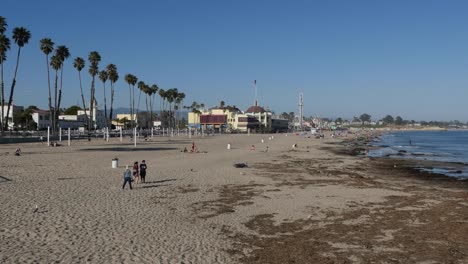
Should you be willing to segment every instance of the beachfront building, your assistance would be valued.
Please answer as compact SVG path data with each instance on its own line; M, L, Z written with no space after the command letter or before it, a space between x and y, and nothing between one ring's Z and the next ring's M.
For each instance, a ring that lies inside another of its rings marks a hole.
M276 118L272 118L272 123L271 132L288 132L289 128L289 121L286 119Z
M9 130L13 130L14 126L14 113L20 112L24 110L24 107L22 106L13 105L10 107L10 111L8 114L8 120L9 120L8 124L8 128ZM6 116L8 111L8 107L6 104L2 109L0 105L0 115L3 116L3 120L6 120Z
M96 129L100 129L106 127L106 116L104 115L104 111L97 109L97 106L93 111L93 116L94 128ZM86 119L85 114L89 117L90 117L90 113L89 109L85 109L87 110L78 110L77 115L78 116L83 116ZM78 117L77 116L77 121L78 119Z
M42 130L47 129L47 127L51 125L50 121L50 113L48 110L44 110L36 109L35 111L34 109L31 115L33 120L37 125L37 130Z
M238 115L243 114L237 107L233 106L228 106L224 107L215 107L203 112L188 112L188 126L191 128L195 128L199 129L203 127L205 129L224 130L228 131L237 130L238 119Z
M134 120L136 124L137 123L138 123L137 115L136 114L130 115L132 114L117 114L115 120L112 120L112 126L113 124L116 128L117 129L124 129L130 124L131 120Z
M246 115L253 117L257 119L259 123L259 130L261 131L270 132L272 129L272 112L268 111L267 111L262 107L258 105L258 101L255 101L255 105L252 106L248 108L245 112Z
M77 114L78 115L59 115L58 120L58 124L61 129L69 129L67 128L74 129L79 129L84 130L85 127L87 127L87 119L85 115L84 115L84 111L79 110ZM80 112L83 113L83 114L79 114Z

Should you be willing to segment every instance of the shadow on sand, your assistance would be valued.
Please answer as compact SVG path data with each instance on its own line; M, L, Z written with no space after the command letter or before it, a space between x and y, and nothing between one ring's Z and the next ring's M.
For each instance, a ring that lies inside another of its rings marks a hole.
M124 152L129 151L162 151L173 150L177 150L177 148L166 148L158 147L140 148L136 148L132 146L133 147L121 147L101 148L92 148L82 149L79 151L119 151Z
M149 184L160 183L172 181L176 181L176 179L166 179L168 180L153 181L148 181L143 184Z
M142 188L155 188L159 187L168 186L172 184L160 184L158 185L146 185L139 187Z
M0 177L0 183L8 182L11 181L11 180L5 177L1 176Z

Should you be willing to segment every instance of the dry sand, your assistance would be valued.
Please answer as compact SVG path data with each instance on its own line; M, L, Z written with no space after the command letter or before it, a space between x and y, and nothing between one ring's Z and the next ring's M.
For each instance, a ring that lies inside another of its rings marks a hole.
M156 137L148 141L141 141L136 148L127 139L122 143L115 139L108 143L101 140L72 142L72 146L48 147L42 144L21 144L23 155L19 157L12 155L18 145L0 145L0 263L36 263L333 263L468 263L468 192L465 183L442 180L425 180L391 163L337 154L331 151L341 147L330 144L342 139L315 139L292 135L231 135L196 137ZM122 189L124 166L145 159L148 166L147 183L134 185L134 190ZM194 154L180 152L185 146L189 149L193 140L201 153ZM111 169L111 159L118 156L120 168ZM233 168L235 162L248 162L249 168ZM249 150L253 143L257 150ZM230 142L232 149L225 149ZM298 148L290 148L297 142Z

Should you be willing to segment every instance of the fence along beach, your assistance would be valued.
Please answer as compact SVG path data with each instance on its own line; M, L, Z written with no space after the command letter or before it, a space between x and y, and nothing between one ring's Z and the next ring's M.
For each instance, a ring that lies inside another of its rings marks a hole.
M323 139L294 134L252 135L226 135L183 137L155 137L138 143L136 148L131 141L111 138L109 142L103 140L79 141L71 145L52 148L39 143L10 144L0 145L0 177L0 199L3 212L0 216L0 259L2 263L29 262L62 262L214 263L320 263L347 262L356 263L369 261L380 263L391 261L405 263L419 262L436 263L446 262L461 263L468 261L466 256L468 235L466 182L440 179L428 180L428 174L407 170L399 161L358 157L346 154L345 136L333 138L327 133ZM125 165L145 159L148 166L146 184L135 184L133 190L122 190L122 175ZM190 149L192 142L196 143L198 153L182 152L184 148ZM119 168L112 170L111 159L119 158ZM14 151L20 145L22 156L15 156ZM236 168L234 163L245 163L248 167Z

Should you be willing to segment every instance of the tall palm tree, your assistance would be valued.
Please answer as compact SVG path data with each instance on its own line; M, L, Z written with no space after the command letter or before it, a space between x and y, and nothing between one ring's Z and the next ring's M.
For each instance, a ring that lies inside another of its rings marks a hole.
M126 74L125 77L125 81L129 84L130 98L130 110L131 116L130 120L132 128L133 128L134 110L134 96L134 92L132 92L132 86L134 91L134 87L138 80L139 79L135 76L131 74Z
M13 31L13 38L14 42L18 45L18 51L16 65L15 69L14 76L11 86L9 99L7 111L7 116L5 124L5 128L8 129L8 118L10 110L13 100L14 90L16 83L16 79L19 63L21 49L24 45L28 43L30 38L31 38L31 34L30 31L23 27L16 27Z
M165 94L165 90L160 88L158 92L158 93L160 97L160 116L162 115L163 109L163 102Z
M149 85L145 85L143 92L145 93L146 97L145 96L146 106L146 128L150 127L148 125L149 118L148 117L149 113L148 100L148 96L149 98L152 92L151 87Z
M109 77L108 72L106 70L102 70L99 74L99 78L102 82L103 83L104 101L104 115L106 118L106 127L108 127L107 117L107 113L106 96L106 86L105 86L107 81Z
M89 107L90 111L90 120L89 129L92 129L94 116L93 114L96 109L95 90L95 78L98 73L99 73L99 69L98 67L101 60L101 58L100 54L96 51L93 51L89 53L88 59L90 63L89 71L88 71L92 78L90 90L90 103ZM96 121L95 119L94 122Z
M10 40L7 36L3 35L6 30L7 26L6 20L4 17L0 16L0 91L1 89L0 98L0 108L1 106L0 113L1 111L0 118L0 130L3 134L4 128L4 107L5 103L4 82L3 65L6 60L6 53L10 48Z
M180 106L185 98L185 93L181 92L179 92L176 97L175 101L177 108L177 117L179 116L180 108ZM177 126L179 129L179 121L177 118Z
M78 72L80 85L80 89L83 107L85 114L86 122L89 126L89 122L88 115L86 109L85 100L82 87L81 72L81 71L85 66L85 61L83 58L79 57L76 57L74 61L73 66Z
M49 55L53 50L54 49L54 45L55 43L49 38L44 38L40 40L40 47L41 51L45 54L46 58L47 77L48 79L48 93L49 113L49 126L52 126L52 100L51 93L50 76Z
M158 91L159 88L158 87L156 84L154 84L150 87L151 91L152 99L150 99L150 103L151 119L151 125L152 127L154 123L153 120L153 113L154 107L153 109L154 103L154 97Z
M140 91L138 99L137 108L136 112L137 111L136 115L137 115L138 117L140 104L141 94L144 90L146 85L143 81L139 81L137 85L139 91Z
M110 65L107 65L106 70L108 71L109 79L111 83L111 96L110 107L109 120L112 120L113 110L114 91L114 86L117 81L119 78L116 65L112 64L108 64Z
M70 57L70 53L68 48L66 46L62 45L60 46L58 46L56 50L56 53L59 58L61 63L60 68L60 86L58 98L58 102L56 107L57 111L60 111L61 101L62 96L63 80L63 71L64 61ZM56 117L56 121L58 118L58 114Z
M57 112L57 100L58 80L58 72L61 67L61 60L56 54L51 57L51 58L50 66L55 70L55 75L54 88L55 94L54 101L54 105L53 112L50 118L52 119L52 131L56 132L55 131L57 124L57 118L56 120Z

